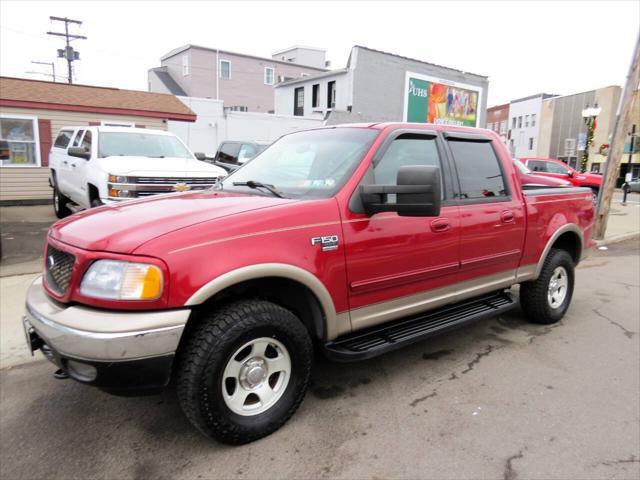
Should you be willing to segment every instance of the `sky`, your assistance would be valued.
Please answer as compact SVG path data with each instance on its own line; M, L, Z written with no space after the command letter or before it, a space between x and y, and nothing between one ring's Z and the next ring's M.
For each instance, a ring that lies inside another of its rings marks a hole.
M47 35L47 31L62 31L64 24L49 21L49 16L69 17L83 21L80 27L71 26L71 33L88 36L88 40L76 40L73 45L80 53L81 61L75 62L76 83L140 90L147 90L147 70L158 65L162 55L181 45L193 44L267 57L274 51L293 45L301 45L325 48L333 68L344 68L352 45L361 45L490 77L488 106L539 93L570 94L610 85L624 85L640 24L640 1L490 1L374 1L297 1L224 2L220 1L53 1L49 2L0 0L0 75L46 80L46 76L29 72L51 72L47 67L31 64L32 60L56 63L56 75L66 75L66 62L54 56L65 40Z

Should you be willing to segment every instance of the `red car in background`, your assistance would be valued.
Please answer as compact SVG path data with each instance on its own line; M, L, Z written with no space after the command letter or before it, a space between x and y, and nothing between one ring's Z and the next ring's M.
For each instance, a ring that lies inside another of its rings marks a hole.
M514 158L513 160L520 183L523 189L547 188L560 187L573 187L572 183L567 180L536 174L529 169L522 161Z
M583 187L589 187L597 194L602 183L602 176L597 174L589 173L583 173L579 172L560 160L548 158L529 157L527 158L520 158L520 161L530 169L535 175L544 176L570 181L574 186Z

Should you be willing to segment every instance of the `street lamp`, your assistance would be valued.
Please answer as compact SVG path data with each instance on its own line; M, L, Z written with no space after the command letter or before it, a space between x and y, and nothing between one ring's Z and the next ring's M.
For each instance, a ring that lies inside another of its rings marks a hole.
M587 127L587 132L583 143L579 141L578 150L583 149L581 164L581 170L584 174L587 168L589 157L589 148L593 142L594 132L597 125L596 118L601 113L601 109L596 102L593 107L586 106L582 111L582 117L584 122Z

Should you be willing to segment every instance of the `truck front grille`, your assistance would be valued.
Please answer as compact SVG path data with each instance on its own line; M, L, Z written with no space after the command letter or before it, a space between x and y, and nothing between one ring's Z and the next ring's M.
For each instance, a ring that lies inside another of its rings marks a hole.
M71 254L55 248L48 244L47 253L47 257L45 261L45 278L48 286L55 292L62 295L66 292L71 280L75 261L75 256Z
M216 185L221 177L207 177L203 178L195 177L129 177L129 183L108 183L109 197L115 199L145 197L164 193L203 190L210 188ZM125 191L125 195L117 193L121 191Z
M190 185L205 185L210 186L216 184L218 181L218 177L209 177L205 178L193 177L136 177L136 184L143 184L153 185L160 184L171 184L184 183Z

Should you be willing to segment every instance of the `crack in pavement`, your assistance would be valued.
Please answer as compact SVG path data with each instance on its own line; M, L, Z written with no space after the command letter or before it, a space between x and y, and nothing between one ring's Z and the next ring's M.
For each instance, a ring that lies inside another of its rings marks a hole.
M605 461L592 465L595 466L599 465L612 466L617 464L632 463L640 463L640 459L636 458L636 456L635 455L631 455L628 459L622 459L610 461Z
M412 401L410 404L411 407L414 407L419 403L430 398L437 396L437 392L435 391L423 397L418 398Z
M492 352L497 349L492 345L488 345L484 352L481 352L476 354L476 358L471 361L472 362L467 363L467 369L463 370L460 374L465 374L473 370L476 364L478 364L483 357L487 356Z
M618 323L612 320L607 316L603 314L597 309L592 309L592 311L598 315L600 317L606 320L611 324L621 329L625 335L626 336L631 339L636 333L625 328L625 327Z
M513 467L513 461L524 457L521 449L517 454L511 456L507 459L505 463L504 476L504 480L515 480L517 477L517 473Z

